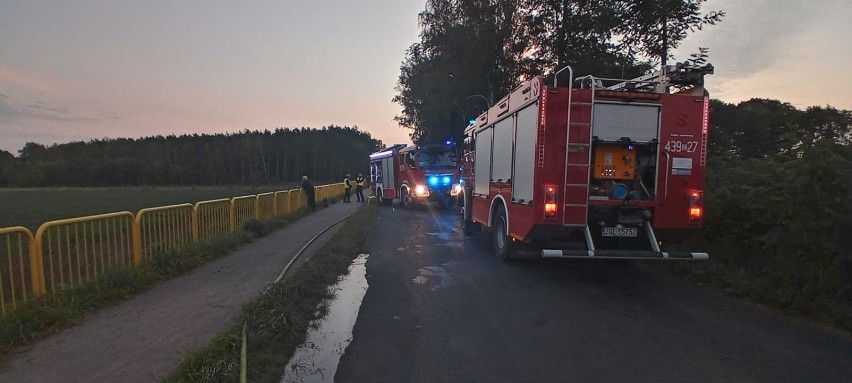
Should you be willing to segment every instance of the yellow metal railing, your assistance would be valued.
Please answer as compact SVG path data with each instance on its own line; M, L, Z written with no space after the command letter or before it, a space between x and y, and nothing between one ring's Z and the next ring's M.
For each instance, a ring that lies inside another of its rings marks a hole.
M300 190L296 189L294 190L290 190L289 196L290 196L289 204L291 211L295 211L305 206L306 206L306 199L302 195L304 194Z
M135 215L130 212L120 212L52 221L42 224L34 235L27 229L19 226L0 229L0 317L37 296L55 293L63 288L79 286L96 279L114 267L138 266L154 254L182 248L196 241L209 239L235 231L245 222L254 219L268 219L278 215L293 213L307 205L305 195L298 189L200 202L141 209ZM318 203L327 198L333 198L343 194L342 183L316 186L316 199Z
M275 193L266 193L262 194L257 194L257 208L258 214L257 218L263 220L269 219L273 218L276 214L277 210L275 204Z
M274 193L275 204L276 208L276 212L279 214L288 214L291 212L290 205L290 191L279 191Z
M250 195L248 196L234 197L232 201L234 228L242 227L242 224L252 219L257 219L257 195Z
M41 262L44 283L47 292L54 293L63 288L78 286L95 279L110 269L119 266L129 266L134 264L134 225L134 215L128 211L84 217L53 221L42 224L35 235L35 246L43 258Z
M19 302L25 303L42 291L39 254L35 250L34 237L30 231L23 227L0 228L0 272L0 315L5 315L7 311L16 309Z
M202 201L195 204L194 215L194 227L197 234L194 238L201 239L209 239L232 231L231 220L231 199L218 199L216 200Z
M186 204L142 209L136 214L134 228L134 263L138 265L153 254L178 249L193 242L197 237L197 233L194 229L194 205Z

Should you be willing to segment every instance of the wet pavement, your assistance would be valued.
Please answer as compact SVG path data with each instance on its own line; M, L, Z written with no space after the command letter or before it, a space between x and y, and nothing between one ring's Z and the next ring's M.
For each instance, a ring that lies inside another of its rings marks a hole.
M366 265L369 284L353 332L353 340L339 361L335 382L776 382L849 382L852 375L852 339L846 334L804 324L740 300L725 297L666 274L639 262L532 259L506 264L494 258L481 234L468 241L461 232L459 218L450 212L429 208L399 209L381 207L367 243L370 257Z
M343 277L333 288L335 292L335 297L328 305L327 315L321 320L310 328L305 343L296 350L287 365L282 383L316 383L333 382L339 360L352 340L352 333L363 298L369 288L366 277L366 263L369 255L361 254L351 264L347 275Z

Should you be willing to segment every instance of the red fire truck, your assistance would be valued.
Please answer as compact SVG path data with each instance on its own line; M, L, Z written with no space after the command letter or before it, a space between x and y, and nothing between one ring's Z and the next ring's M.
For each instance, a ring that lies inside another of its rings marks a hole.
M371 184L379 202L386 205L398 198L401 207L410 207L416 202L439 201L443 206L450 207L456 205L456 198L460 190L457 159L453 142L446 142L441 144L427 143L414 145L398 144L370 155Z
M709 96L703 85L704 75L713 73L712 65L698 66L680 64L668 67L664 75L657 73L630 80L601 78L590 76L574 79L570 68L565 68L570 82L563 87L556 81L549 87L540 76L525 82L476 119L465 131L462 177L464 202L464 225L467 232L482 226L490 228L494 251L503 261L528 250L544 257L568 257L634 259L707 259L709 254L700 252L669 252L661 249L657 232L676 233L685 229L700 229L702 225L709 110Z

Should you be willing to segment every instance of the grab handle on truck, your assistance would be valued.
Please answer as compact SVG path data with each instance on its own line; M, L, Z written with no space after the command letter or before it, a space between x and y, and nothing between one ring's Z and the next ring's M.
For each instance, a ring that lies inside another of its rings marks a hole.
M669 176L670 168L671 157L669 152L668 151L664 151L664 152L666 156L665 179L664 186L664 197L663 201L667 201L668 187L668 180Z

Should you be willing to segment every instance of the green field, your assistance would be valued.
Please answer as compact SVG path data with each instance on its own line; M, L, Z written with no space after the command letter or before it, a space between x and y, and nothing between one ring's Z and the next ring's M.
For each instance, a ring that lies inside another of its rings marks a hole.
M126 187L104 188L52 188L0 189L0 227L23 226L35 232L41 224L48 221L123 211L129 211L135 214L139 209L185 203L193 203L206 200L225 198L298 188L298 184L275 186L258 186L186 187Z

